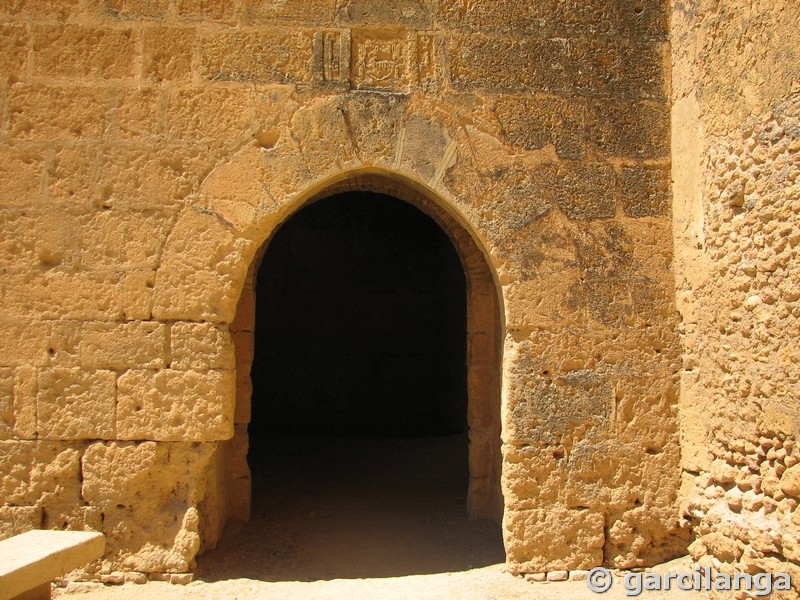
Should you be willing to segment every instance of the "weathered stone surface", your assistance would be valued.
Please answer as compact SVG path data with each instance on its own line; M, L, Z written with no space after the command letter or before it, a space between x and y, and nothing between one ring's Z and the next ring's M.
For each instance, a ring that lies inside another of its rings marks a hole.
M249 252L250 241L236 237L229 224L213 214L199 210L186 210L180 217L173 230L163 255L161 265L156 278L153 314L157 319L200 320L228 322L233 320L238 292L246 274L244 252Z
M0 316L52 319L59 318L84 320L103 319L113 319L121 316L122 310L118 274L105 272L89 273L84 272L70 273L53 269L45 272L30 271L5 275L0 285L0 295L3 301L0 307Z
M108 92L102 88L73 88L61 86L51 86L16 84L9 88L8 97L11 119L9 127L9 135L13 138L22 139L51 140L55 139L74 140L100 136L107 126Z
M216 444L159 444L154 442L134 443L93 443L86 451L82 461L83 467L82 496L90 505L101 509L104 513L103 530L106 534L108 546L105 563L140 572L184 571L191 566L200 543L197 505L205 499L209 464L217 451ZM164 506L174 506L174 511L163 511Z
M368 0L338 0L336 10L337 22L343 25L370 25L374 26L389 23L402 25L424 29L431 27L434 8L432 4L426 0L400 0L396 2L384 4L375 3Z
M7 24L5 23L0 26L0 45L0 72L5 77L10 77L19 78L27 59L27 48L29 37L28 30L24 25L18 24Z
M509 143L521 146L527 150L543 148L550 144L554 145L558 156L568 159L581 159L585 156L586 132L586 108L582 99L559 96L503 96L498 99L496 107L497 117Z
M33 506L39 503L78 503L80 496L80 468L81 445L60 442L28 441L2 441L0 445L3 451L0 455L3 477L0 487L5 502L13 506Z
M110 369L123 370L135 367L153 369L164 367L167 359L167 329L165 325L154 322L144 322L139 321L124 324L106 323L88 323L82 329L80 345L80 362L83 367L91 369Z
M636 217L651 216L655 217L668 215L670 211L670 173L667 167L623 167L622 175L620 179L620 194L624 212L627 216Z
M106 439L113 438L115 434L115 426L116 374L110 371L96 370L83 371L77 368L54 368L40 370L38 379L37 416L39 436L46 439L70 440L75 439Z
M799 34L788 24L800 18L799 6L787 1L763 5L737 1L721 6L702 1L688 10L683 7L673 12L673 86L672 139L674 158L673 212L677 295L684 327L681 402L683 445L689 458L684 464L683 511L697 538L690 548L694 557L702 562L719 561L730 571L754 572L776 567L793 573L797 566L797 457L800 367L792 333L798 326L795 277L799 257L797 236L800 196L797 189L800 106L796 86L797 60L782 49L796 45ZM742 36L761 42L739 46Z
M107 14L116 19L156 18L165 16L169 9L169 0L106 0L103 4Z
M560 570L583 569L602 563L602 550L604 543L604 520L602 514L585 510L567 510L555 507L549 510L507 511L504 520L504 535L507 553L513 562L513 572L546 572ZM556 540L551 539L547 532L557 521L563 536ZM541 551L542 546L549 548L545 557Z
M233 410L235 385L234 372L215 370L199 371L159 370L131 370L119 377L117 407L117 438L126 440L189 441L210 441L229 439L233 433Z
M294 24L328 24L333 21L334 9L336 0L286 0L281 2L267 3L256 0L242 0L242 18L253 24L268 25L274 21L287 22Z
M31 148L3 147L0 151L0 200L0 207L5 208L9 207L30 206L38 204L41 192L42 180L44 169L44 156L39 150Z
M191 78L192 60L196 34L194 29L188 28L177 28L162 26L153 26L144 30L143 37L143 75L154 81L185 81Z
M15 422L14 409L14 373L12 369L8 368L0 368L0 440L9 438L13 436Z
M563 213L570 219L587 219L610 218L615 215L616 203L616 178L612 167L602 164L579 163L542 170L541 176L545 185L554 190L556 202Z
M210 20L233 20L236 14L236 6L222 0L178 0L176 6L177 14L182 17L199 18Z
M171 353L170 369L181 370L233 369L235 365L234 347L230 332L227 327L204 323L177 322L170 327Z
M121 208L110 210L106 210L80 215L77 220L75 233L81 236L80 253L82 266L94 269L114 267L119 268L146 269L156 268L173 216L169 211L149 210L130 210ZM125 244L120 244L120 240L125 240Z
M224 31L202 39L201 44L201 76L211 81L295 82L309 82L311 77L310 69L313 37L309 34L298 32L284 33L272 31L255 33L242 31Z
M136 41L134 33L131 29L99 28L74 25L37 25L32 30L33 72L39 76L117 79L133 76L133 59Z
M12 507L4 506L0 508L0 539L5 539L39 527L41 523L41 510L36 507Z
M53 329L51 322L11 318L1 318L0 323L0 339L4 340L0 348L0 366L9 367L30 365L39 367L50 365Z
M641 102L596 102L590 104L587 119L589 127L589 140L601 154L607 157L637 158L642 159L666 159L669 152L669 114L665 106Z

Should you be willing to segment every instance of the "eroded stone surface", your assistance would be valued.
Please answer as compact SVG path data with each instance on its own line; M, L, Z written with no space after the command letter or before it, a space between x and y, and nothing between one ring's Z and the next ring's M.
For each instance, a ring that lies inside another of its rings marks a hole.
M795 576L799 565L796 544L798 524L796 476L800 369L794 334L798 326L800 292L797 285L800 199L798 153L800 149L800 99L796 90L798 60L781 49L796 44L797 32L786 24L800 17L797 6L789 1L765 4L699 2L690 9L676 10L674 20L673 142L675 155L674 218L678 302L683 322L683 364L681 388L683 467L682 514L696 534L690 553L703 564L720 564L722 569L750 572L778 568ZM776 592L775 597L796 598L796 583L794 593ZM754 42L740 48L737 41L746 37ZM742 74L734 83L730 77L734 71ZM697 52L707 44L708 55Z

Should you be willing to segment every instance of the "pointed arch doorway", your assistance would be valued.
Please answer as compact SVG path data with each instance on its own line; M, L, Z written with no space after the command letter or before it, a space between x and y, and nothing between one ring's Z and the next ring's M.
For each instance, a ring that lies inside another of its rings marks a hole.
M252 265L250 282L255 299L255 343L252 364L243 364L250 354L237 355L237 370L249 372L252 385L248 463L253 475L251 531L264 526L272 565L261 570L261 578L281 580L395 576L457 570L502 561L500 469L500 314L497 287L482 250L464 226L426 191L394 178L368 174L343 179L314 196L275 230Z

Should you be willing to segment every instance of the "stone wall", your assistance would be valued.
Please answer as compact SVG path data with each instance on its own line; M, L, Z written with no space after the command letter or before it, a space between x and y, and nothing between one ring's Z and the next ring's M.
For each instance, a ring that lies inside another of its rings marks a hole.
M475 488L495 486L481 497L500 499L508 563L515 573L649 564L684 552L689 532L679 524L678 346L670 219L669 59L667 2L610 1L294 0L279 3L182 0L19 0L0 5L0 370L0 535L40 526L98 529L107 534L109 553L94 569L108 579L113 572L156 573L188 571L198 551L215 545L227 516L245 517L249 508L246 451L249 328L248 275L273 230L305 202L338 185L385 185L420 201L454 239L465 263L483 261L490 292L474 296L475 323L495 323L487 307L499 306L497 340L478 326L472 333L471 426L474 432L493 431L492 413L502 420L502 474L472 465ZM493 515L491 500L476 514Z
M800 449L796 447L800 422L800 355L796 341L800 325L800 282L797 277L800 255L800 161L800 62L797 55L800 8L796 2L702 1L676 2L673 23L673 165L677 298L682 317L684 351L681 395L684 514L693 526L696 538L690 549L694 557L724 570L790 572L796 585L800 582L800 513L795 511L800 497Z

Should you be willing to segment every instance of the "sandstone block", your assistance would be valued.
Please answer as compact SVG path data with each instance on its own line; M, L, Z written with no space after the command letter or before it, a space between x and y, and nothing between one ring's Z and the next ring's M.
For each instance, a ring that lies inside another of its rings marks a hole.
M364 92L348 95L342 102L341 107L345 114L352 130L353 141L358 150L359 157L364 164L391 165L395 157L397 138L406 104L405 98L397 95L372 92Z
M100 508L92 506L84 506L66 503L50 503L42 507L42 529L81 531L102 531L103 514Z
M113 136L125 139L136 140L142 138L149 140L154 136L161 134L162 110L162 90L158 88L139 88L135 89L121 88L115 91L112 100L116 106L113 132Z
M624 213L631 217L656 216L668 216L670 212L671 191L670 193L671 175L669 167L632 167L625 166L622 171L622 175L620 179L621 197Z
M41 19L52 19L62 21L79 13L80 9L80 0L14 0L3 3L0 7L0 13L30 17Z
M507 362L505 377L508 393L504 427L504 442L512 444L541 444L558 445L578 432L598 427L603 427L610 417L613 398L609 383L596 370L587 368L559 371L545 359L544 340L549 339L546 335L542 339L543 345L527 340L517 343L507 339L505 355Z
M74 240L70 239L73 227L73 220L61 210L10 209L0 211L0 225L7 235L6 240L0 243L0 265L32 268L42 267L48 269L64 264L74 264L78 255Z
M588 569L601 564L603 560L604 528L603 514L586 510L570 510L553 507L549 509L540 509L520 511L506 511L503 525L508 559L513 562L511 568L514 572L545 572L580 569ZM559 531L558 537L554 539L550 531Z
M690 535L688 529L680 529L674 507L668 505L659 507L641 506L625 511L619 515L610 515L604 554L607 561L616 568L633 568L662 562L682 553L687 547Z
M237 299L245 278L251 248L249 240L237 238L229 226L207 212L189 208L182 213L173 229L170 240L164 251L156 282L153 313L154 317L160 320L202 320L216 322L231 322L234 318Z
M18 506L22 505L70 503L76 504L80 503L80 460L82 447L77 444L70 444L59 442L31 441L0 441L0 466L4 475L0 480L0 491L6 503Z
M250 89L241 87L220 89L211 87L199 91L193 88L175 91L171 94L166 114L168 136L178 139L211 139L225 136L240 137L249 129L253 115L254 98Z
M9 136L16 139L47 140L61 139L68 140L100 136L107 127L107 114L109 102L108 93L104 88L94 88L16 84L10 87L8 94L8 102L11 118L9 128Z
M336 106L329 103L324 103L310 106L297 112L292 121L292 129L295 139L299 140L300 149L307 164L313 164L318 165L320 176L332 173L357 163L357 154L353 141L350 136L344 114Z
M795 497L800 497L800 465L794 465L786 470L782 475L779 486L781 491L785 494Z
M590 143L594 145L603 156L648 159L661 159L669 157L669 113L665 105L637 102L606 101L590 103L588 120Z
M103 205L118 208L129 208L146 210L172 208L184 197L198 188L200 182L217 158L212 150L207 147L201 152L183 145L179 146L165 143L158 146L129 144L122 146L110 146L100 155L98 183L103 189Z
M82 366L89 369L111 369L122 370L132 368L155 369L165 367L168 349L166 326L160 323L139 321L124 324L99 322L85 324L82 329L82 336L80 344L80 361Z
M247 459L249 447L249 437L246 424L238 424L235 429L235 433L234 437L227 441L225 446L226 458L226 472L232 479L250 479L251 473Z
M237 367L240 366L248 370L253 361L255 349L255 336L253 332L245 331L235 332L232 335L235 350Z
M121 292L119 284L120 275L113 273L60 272L54 269L43 273L32 271L19 274L6 274L0 284L0 295L3 295L3 303L0 307L0 316L29 317L48 319L64 319L93 320L116 319L122 316Z
M502 478L503 491L508 508L519 510L531 509L546 503L557 502L565 480L563 456L559 458L560 450L549 447L530 446L521 448L507 445L504 449L504 464Z
M27 58L28 51L27 48L29 36L27 29L23 24L4 24L0 25L0 62L0 72L4 77L13 77L19 79L22 74L22 70Z
M13 437L15 421L14 412L14 373L12 369L8 368L0 368L0 440L7 439Z
M74 368L53 368L41 370L38 378L37 419L40 438L68 440L77 439L102 439L113 438L115 433L115 392L116 374L110 371L86 371Z
M596 0L546 0L533 3L525 0L507 0L501 3L483 2L467 3L456 0L444 0L438 3L437 21L452 29L491 31L521 35L539 35L545 37L576 37L589 34L613 34L639 40L666 38L669 13L665 4L659 2L639 4L623 0L609 2Z
M36 408L36 399L38 392L38 370L33 367L17 367L14 373L15 378L14 385L14 435L23 439L32 439L38 436Z
M143 76L153 81L188 81L191 77L193 56L196 34L194 28L178 28L163 26L153 26L145 29L143 35Z
M322 25L332 23L335 5L335 0L288 0L278 3L265 3L258 0L242 0L242 16L247 22L258 25L272 22L276 20L290 22L294 24L305 23Z
M172 325L170 334L171 346L171 359L170 368L178 370L198 370L219 369L230 370L235 368L236 364L234 352L234 344L230 332L226 326L207 323L178 322Z
M579 269L575 267L564 267L561 271L554 273L542 273L534 279L521 279L503 288L507 310L507 321L510 327L543 327L550 329L563 326L585 327L587 319L586 307L578 291L581 286Z
M172 212L155 210L129 210L122 207L79 215L75 233L81 237L81 264L88 269L152 269L157 266L160 253L166 240L172 220Z
M118 388L117 421L117 435L119 439L133 440L184 441L208 441L229 439L233 433L233 417L235 390L235 377L233 371L209 371L203 372L167 370L154 371L146 370L132 370L119 377Z
M148 320L151 318L153 301L153 293L156 275L154 271L148 270L142 271L130 271L125 274L125 278L123 284L123 299L124 315L126 319L133 320Z
M104 7L107 13L113 18L120 19L159 18L166 15L169 10L169 0L105 0Z
M604 164L581 163L583 162L543 168L540 175L545 185L555 190L555 198L561 211L569 218L578 220L610 218L615 215L617 188L616 178L613 168Z
M447 152L451 139L449 132L439 123L421 116L413 115L403 123L402 144L398 149L398 155L395 160L399 162L400 166L416 174L424 180L430 181L440 168L449 168L456 159L455 155L448 157Z
M502 96L497 100L496 114L508 142L526 149L540 149L551 144L555 146L556 153L563 158L581 160L585 153L585 116L586 110L583 100L579 98L565 98L561 96L537 95L528 96Z
M179 16L184 17L195 18L207 20L225 20L230 21L236 18L237 6L233 3L226 0L177 0L176 8Z
M255 33L240 31L224 31L204 38L201 42L201 60L200 73L205 79L213 81L245 81L286 83L290 82L305 83L310 82L313 38L311 34L298 32L284 33L272 31Z
M48 177L48 191L50 199L56 202L85 207L94 205L98 198L100 192L96 189L97 177L98 153L95 144L81 144L67 146L56 153L48 165L47 173Z
M253 332L255 325L255 295L252 284L246 284L242 291L237 305L235 318L230 327L232 333L248 331Z
M41 509L37 507L14 507L2 506L0 509L0 540L8 538L25 532L37 528L41 526Z
M563 89L569 66L569 49L566 40L553 39L549 40L519 39L481 34L463 36L455 34L451 41L450 60L450 70L453 83L459 88L465 89L482 88L497 90L528 90L547 91Z
M134 32L130 29L113 29L109 27L93 27L67 24L69 25L35 25L32 30L33 70L34 74L46 77L69 77L115 79L133 77L134 55L136 42Z
M0 366L10 367L19 366L33 366L42 367L50 364L52 344L53 326L50 322L12 318L0 318L0 339L4 340L0 348Z
M217 444L173 444L146 442L140 444L113 442L91 444L83 457L83 498L92 506L100 508L104 512L103 530L107 538L107 551L104 563L106 570L115 565L125 570L143 572L186 571L190 566L199 547L199 515L197 507L206 497L211 463L217 451ZM167 506L174 506L175 510L163 510Z
M42 180L42 175L44 171L44 157L38 149L30 148L4 147L0 149L0 208L31 206L38 203L41 194Z
M384 4L371 2L367 0L341 0L336 7L336 22L346 26L359 25L380 26L401 24L412 28L423 29L430 28L432 24L433 10L431 3L414 0L401 0L397 2Z
M567 85L562 85L558 88L562 91L575 91L587 95L629 99L665 99L666 94L664 56L664 47L662 41L647 41L643 42L617 37L592 37L572 41L569 46L568 74Z
M250 423L252 405L251 401L253 392L252 381L250 374L250 366L239 364L236 370L236 402L234 420L235 424L245 424Z

